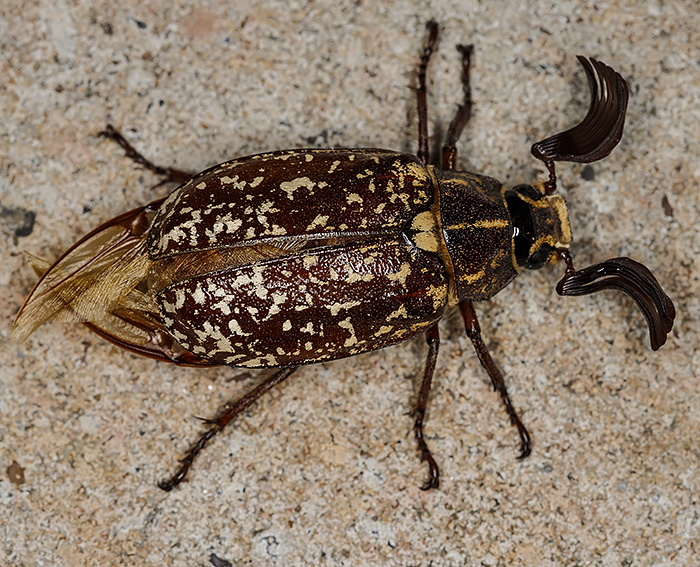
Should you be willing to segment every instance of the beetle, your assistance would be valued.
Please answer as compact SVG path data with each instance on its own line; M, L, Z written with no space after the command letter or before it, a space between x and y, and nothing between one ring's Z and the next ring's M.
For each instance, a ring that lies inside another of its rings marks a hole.
M30 260L40 279L19 311L13 326L13 338L23 340L48 320L77 321L124 349L165 362L194 366L222 365L279 369L211 421L205 433L190 448L174 476L158 485L168 491L182 481L205 444L257 399L293 374L299 366L346 357L400 343L422 334L427 338L428 356L414 412L414 429L421 460L427 463L428 477L423 489L438 488L440 471L424 437L423 424L439 347L438 323L447 309L458 305L469 337L520 438L520 459L531 453L531 437L512 404L503 377L483 341L473 302L492 298L514 278L520 268L534 269L563 260L567 269L556 290L561 295L583 295L614 287L632 296L646 318L654 351L664 344L675 317L674 305L646 266L628 258L616 258L576 271L569 250L571 235L565 202L556 192L555 161L592 162L608 156L622 137L629 90L622 76L604 63L578 56L588 79L591 96L589 111L579 125L534 144L531 152L546 165L549 179L506 189L496 179L456 169L456 143L471 115L472 101L469 81L472 46L460 46L463 99L448 130L442 151L441 167L429 164L426 70L437 41L439 27L431 21L418 72L418 155L379 149L303 149L272 152L234 159L197 174L156 166L142 156L110 125L103 134L121 144L129 158L180 185L167 197L118 216L88 233L51 265L31 256Z

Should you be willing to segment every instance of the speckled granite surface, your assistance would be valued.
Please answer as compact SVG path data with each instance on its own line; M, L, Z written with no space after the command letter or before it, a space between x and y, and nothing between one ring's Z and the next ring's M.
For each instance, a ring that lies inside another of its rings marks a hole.
M543 2L410 1L224 2L90 2L5 0L0 6L0 263L0 564L13 566L208 565L211 553L236 565L700 566L700 382L698 273L700 252L700 19L696 2ZM45 325L23 346L9 343L10 322L35 280L22 250L52 260L81 235L114 215L156 198L155 178L123 158L120 149L96 136L108 121L118 126L147 157L193 171L238 155L273 149L315 146L373 146L415 152L414 72L430 17L445 27L429 74L431 127L443 132L460 95L456 43L474 42L474 118L459 145L461 166L512 184L530 180L542 167L528 155L531 142L575 123L587 110L588 94L575 54L599 57L619 70L630 82L631 94L624 140L608 159L593 165L594 180L583 179L581 166L562 164L558 169L572 220L574 256L579 266L626 254L647 264L675 301L679 316L667 346L652 353L643 321L631 300L612 292L584 298L560 298L554 292L562 267L524 274L494 299L477 306L486 340L505 374L514 402L534 437L533 455L517 462L517 439L456 317L447 319L426 429L444 476L440 491L420 492L424 472L416 454L408 413L426 352L423 340L343 361L305 368L220 436L196 463L189 482L167 495L155 487L202 428L194 416L210 416L230 397L250 387L236 369L186 370L125 354L77 325Z

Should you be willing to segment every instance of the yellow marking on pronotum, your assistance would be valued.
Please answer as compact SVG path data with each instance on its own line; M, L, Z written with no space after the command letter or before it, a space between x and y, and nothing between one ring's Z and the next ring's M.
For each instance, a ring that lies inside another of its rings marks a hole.
M460 281L465 282L470 284L480 280L485 277L485 267L482 267L477 273L473 274L463 274L459 277Z
M494 220L481 220L461 223L454 225L450 225L446 227L446 230L480 229L485 228L508 228L510 224L509 220L499 219Z

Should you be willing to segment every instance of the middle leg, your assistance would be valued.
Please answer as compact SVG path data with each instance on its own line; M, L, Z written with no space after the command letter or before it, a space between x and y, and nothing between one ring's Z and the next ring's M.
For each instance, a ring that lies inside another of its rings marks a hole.
M520 436L521 444L519 459L527 457L531 452L531 442L529 433L519 417L513 405L507 390L503 376L493 360L482 338L479 323L472 302L468 301L462 301L458 304L465 323L466 331L474 347L481 364L490 376L494 389L500 394L502 401L509 416L512 425L516 427Z
M439 487L439 468L424 438L423 424L427 407L427 402L438 355L439 347L439 334L438 325L436 324L426 332L426 339L429 349L425 370L414 414L415 415L414 430L419 450L421 454L421 462L428 462L429 476L421 489L426 490Z

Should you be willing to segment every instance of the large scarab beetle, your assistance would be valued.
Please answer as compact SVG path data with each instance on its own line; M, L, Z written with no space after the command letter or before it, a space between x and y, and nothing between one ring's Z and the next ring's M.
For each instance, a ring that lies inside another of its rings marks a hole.
M430 467L425 489L439 486L439 470L423 436L423 421L439 346L438 323L448 307L459 306L469 336L520 437L522 458L530 453L530 437L512 405L501 374L483 342L472 302L494 297L523 267L534 269L564 259L567 269L556 290L562 295L582 295L609 288L619 289L633 297L647 319L654 351L664 343L675 318L673 305L649 270L629 258L616 258L576 272L568 251L571 236L565 203L556 191L555 161L591 162L607 156L621 139L629 88L619 74L599 61L578 57L588 77L592 100L588 113L578 126L533 145L533 154L544 162L550 174L547 181L504 189L496 179L456 170L456 143L472 111L469 78L471 47L461 47L464 98L448 131L439 166L429 165L425 71L437 39L437 25L431 23L418 74L419 149L417 156L378 149L301 149L259 154L227 162L195 175L152 165L110 126L104 134L116 140L133 160L182 184L168 197L113 218L81 239L52 265L31 258L40 279L17 315L12 334L21 341L47 320L79 321L101 336L125 349L163 361L195 366L220 365L280 369L226 409L190 449L175 476L159 485L168 491L183 480L194 459L212 437L263 394L290 376L301 365L340 358L390 346L424 333L430 349L415 409L415 432L421 457Z

